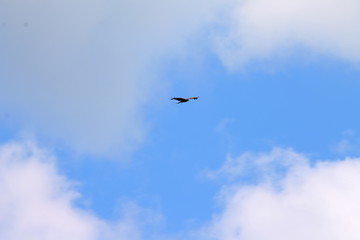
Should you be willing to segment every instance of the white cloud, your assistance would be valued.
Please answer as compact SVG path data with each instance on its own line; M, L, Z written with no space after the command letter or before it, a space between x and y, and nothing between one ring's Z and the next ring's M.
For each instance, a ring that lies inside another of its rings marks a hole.
M144 120L145 110L155 103L163 100L167 83L156 78L157 63L159 59L177 51L181 52L189 36L208 23L217 10L220 0L202 1L167 1L163 0L151 1L135 0L110 1L92 0L88 1L80 0L49 1L33 0L27 1L19 0L6 0L0 2L0 21L5 24L0 30L0 82L2 87L0 91L0 110L22 118L21 124L31 127L35 126L36 131L60 138L79 151L102 154L132 148L143 139L147 126ZM22 24L28 22L27 27Z
M161 217L149 210L143 209L130 202L123 205L119 220L111 222L99 218L92 212L76 205L80 195L76 190L73 182L58 173L55 163L55 158L49 153L31 143L21 143L15 142L0 146L0 239L9 240L55 240L59 239L98 240L184 239L255 240L266 239L273 240L291 239L342 240L359 239L360 208L358 203L360 198L360 158L348 158L341 161L325 161L314 164L302 154L297 153L290 149L277 148L268 153L246 153L237 158L229 158L220 170L212 173L217 177L230 176L235 182L225 185L219 195L220 204L224 207L214 216L212 221L199 234L194 232L185 232L170 236L154 233L154 225L162 221ZM258 178L255 184L244 184L244 178L251 176ZM236 180L241 179L241 184Z
M259 240L263 239L274 240L290 239L299 240L307 239L326 240L360 239L360 208L359 204L360 198L360 158L348 158L341 161L324 161L313 164L302 155L290 150L278 149L266 154L243 155L234 161L251 161L255 168L264 168L264 162L286 167L283 176L279 178L278 175L268 175L255 185L234 184L225 186L219 198L222 200L223 210L215 216L207 228L203 229L204 239L234 240ZM224 174L242 173L238 164L225 163L220 172ZM277 167L267 166L266 169L276 169Z
M73 240L114 240L143 239L144 224L158 222L159 216L130 202L124 205L121 214L121 219L115 222L107 222L97 217L90 211L77 207L75 201L79 199L80 195L74 188L74 183L58 173L55 164L55 159L47 152L31 143L14 143L0 146L0 188L1 192L0 203L0 239L7 240L62 240L66 239Z
M266 59L285 55L290 52L292 47L301 47L318 53L325 54L346 60L358 62L360 59L360 31L357 25L360 20L360 3L356 0L267 0L239 0L236 4L232 13L224 24L223 33L216 38L216 49L227 66L234 69L251 60Z

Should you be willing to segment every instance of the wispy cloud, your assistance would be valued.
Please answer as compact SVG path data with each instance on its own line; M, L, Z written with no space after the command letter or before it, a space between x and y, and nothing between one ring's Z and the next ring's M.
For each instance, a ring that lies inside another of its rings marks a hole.
M233 157L228 155L225 162L220 169L216 170L208 170L204 172L206 176L212 179L219 179L219 178L231 180L243 180L247 178L260 178L257 180L271 179L275 176L282 175L287 168L294 166L300 166L308 163L308 159L303 155L295 152L291 149L275 148L269 153L257 153L247 152L237 157Z
M357 136L355 131L349 130L347 130L343 132L340 140L332 146L332 150L337 153L343 155L358 155L359 153L360 142L358 136Z

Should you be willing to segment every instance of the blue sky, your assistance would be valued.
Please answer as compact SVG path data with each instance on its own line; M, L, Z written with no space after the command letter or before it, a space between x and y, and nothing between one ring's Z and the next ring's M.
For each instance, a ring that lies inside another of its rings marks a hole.
M0 238L6 240L71 239L78 240L205 239L233 240L292 239L359 239L359 230L360 138L358 104L360 100L360 32L358 28L360 3L353 1L288 0L190 1L136 1L66 0L62 2L7 0L0 2L0 142L0 188L3 193L0 199ZM198 100L177 104L169 98L199 96Z

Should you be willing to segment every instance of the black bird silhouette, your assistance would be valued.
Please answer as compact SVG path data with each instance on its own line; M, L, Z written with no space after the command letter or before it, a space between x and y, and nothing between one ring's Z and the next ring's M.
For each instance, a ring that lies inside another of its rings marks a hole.
M182 103L188 102L191 98L192 99L196 100L200 97L195 97L185 98L173 97L175 98L171 98L171 100L177 100L178 101L177 104Z

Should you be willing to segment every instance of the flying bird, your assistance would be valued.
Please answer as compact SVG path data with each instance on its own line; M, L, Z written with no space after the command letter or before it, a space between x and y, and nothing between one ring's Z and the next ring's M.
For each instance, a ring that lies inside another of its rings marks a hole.
M175 98L171 98L171 100L177 100L178 101L177 104L187 102L191 99L197 100L199 97L193 97L187 98L183 98L173 97Z

